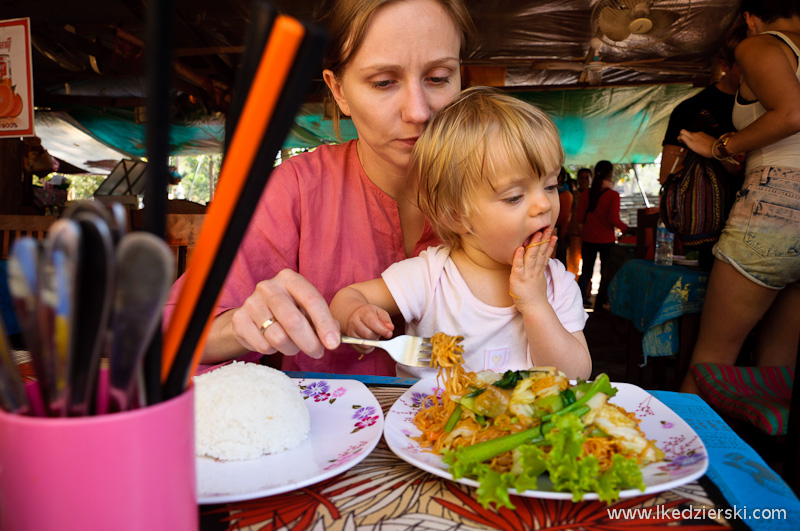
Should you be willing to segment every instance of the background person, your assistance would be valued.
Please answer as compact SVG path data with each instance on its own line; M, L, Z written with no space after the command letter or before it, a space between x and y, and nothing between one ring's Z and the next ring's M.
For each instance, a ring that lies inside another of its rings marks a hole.
M329 8L326 22L331 36L323 67L323 76L341 113L352 117L359 139L338 146L327 146L289 159L275 169L264 192L222 290L201 363L218 363L253 352L249 359L282 351L283 370L322 371L340 373L394 375L394 361L383 351L363 357L348 347L323 357L325 350L339 347L339 329L327 306L340 287L378 276L388 266L440 242L415 204L414 192L406 177L412 149L433 114L456 98L461 89L460 56L474 28L462 0L338 0ZM166 307L165 320L169 319L181 282L179 278Z
M391 317L401 315L408 324L408 334L429 337L438 332L463 336L465 365L470 371L492 370L496 372L527 369L536 366L555 366L571 378L589 378L592 360L582 331L587 317L576 284L560 262L549 258L558 241L552 231L559 214L557 179L564 156L556 126L542 111L514 97L481 87L466 90L458 100L438 113L415 146L412 167L419 182L419 204L445 245L428 249L418 256L393 264L379 278L344 288L335 296L330 309L348 335L370 339L391 337L395 329ZM438 369L398 366L398 376L426 377Z
M616 240L615 226L625 233L627 226L620 218L620 194L613 189L613 178L614 166L610 161L602 160L595 165L593 180L589 190L582 193L579 201L578 214L583 223L581 234L581 251L583 263L578 282L586 307L592 307L589 295L589 289L597 256L599 255L601 264L601 280L594 306L599 309L607 299L607 290L610 279L602 273L603 267L608 264L609 253Z
M800 230L800 0L744 0L741 7L749 35L736 49L736 58L742 70L742 80L733 111L733 120L738 132L715 139L703 133L682 130L679 139L697 153L722 159L734 154L745 152L745 181L714 250L715 258L703 306L698 340L690 364L707 362L734 365L747 336L760 320L760 332L757 338L755 364L759 366L795 366L800 336L800 258L797 247ZM684 380L681 391L698 393L698 387L690 372Z
M732 111L741 76L741 69L736 61L734 52L736 47L746 36L746 26L742 24L727 32L719 51L714 70L719 79L699 93L683 101L672 111L666 133L662 143L663 147L659 178L660 182L664 183L669 175L681 169L689 149L677 139L681 130L702 131L717 136L735 130L732 120ZM702 115L705 111L717 126L715 127Z
M556 248L556 257L561 263L566 265L567 257L568 240L566 234L572 211L573 195L570 183L574 182L569 173L562 167L558 177L558 194L560 207L558 217L556 221L554 233L558 236L558 240Z
M569 222L567 226L566 235L568 240L567 259L566 264L567 270L575 275L577 279L581 269L581 241L580 236L582 228L582 223L579 219L578 212L578 208L580 196L583 192L589 189L592 175L592 170L588 168L581 168L577 173L577 185L576 189L572 191L573 195L570 218Z
M715 71L719 72L720 79L696 95L680 103L672 112L663 142L662 160L660 170L660 183L665 183L669 175L682 169L685 158L689 151L678 139L681 130L700 131L715 137L735 130L732 120L732 111L741 76L741 70L735 59L734 51L736 47L746 36L746 26L742 24L727 32L715 63ZM736 193L741 187L743 179L743 168L738 159L735 163L723 162L718 170L724 180L722 185L726 191L725 217L731 207ZM699 254L699 266L706 270L711 270L714 258L712 252L714 241L690 246L682 240L684 250L697 250Z

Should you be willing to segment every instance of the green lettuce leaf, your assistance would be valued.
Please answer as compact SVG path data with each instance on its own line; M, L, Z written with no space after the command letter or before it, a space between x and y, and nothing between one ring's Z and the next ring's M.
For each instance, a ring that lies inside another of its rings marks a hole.
M514 463L511 472L517 475L512 486L519 492L537 489L538 485L538 477L546 471L546 457L542 449L532 444L525 444L520 446L513 451Z
M476 492L478 502L486 509L492 501L498 506L505 506L512 510L516 507L511 503L508 491L513 485L514 473L507 473L501 474L491 469L488 464L467 460L459 460L457 451L449 451L444 453L443 461L451 466L449 470L455 480L465 477L470 477L479 482Z
M514 475L511 473L500 473L493 470L485 464L479 467L477 478L479 485L476 490L477 500L485 509L490 503L494 502L498 507L503 506L513 510L515 508L510 499L509 490L514 480Z
M585 441L582 424L579 417L573 414L566 414L554 418L555 428L545 435L545 440L553 446L545 459L548 473L555 489L559 491L568 491L572 493L574 502L581 500L584 494L595 490L599 474L599 466L595 456L586 456L579 460L584 455L582 446Z
M615 454L612 459L612 465L598 480L597 492L601 501L610 502L616 500L619 496L620 490L632 488L637 488L643 492L645 489L642 473L635 458L628 458L619 454Z

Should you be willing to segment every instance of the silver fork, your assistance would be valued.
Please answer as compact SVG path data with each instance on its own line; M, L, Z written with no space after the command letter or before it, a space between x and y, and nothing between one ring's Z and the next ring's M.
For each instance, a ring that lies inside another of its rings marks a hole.
M432 349L431 338L425 338L414 336L404 335L398 336L389 340L374 340L357 338L341 335L341 342L347 344L364 345L376 347L386 351L397 362L407 366L424 367L430 367Z

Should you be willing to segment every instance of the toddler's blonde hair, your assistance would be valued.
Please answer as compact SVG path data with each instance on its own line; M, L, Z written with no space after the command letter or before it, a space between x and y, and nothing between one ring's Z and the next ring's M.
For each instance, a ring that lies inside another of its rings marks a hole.
M415 144L410 167L411 178L415 180L418 205L444 244L454 249L460 247L460 237L468 228L467 221L475 210L475 201L484 183L494 189L491 178L495 161L506 160L509 166L523 173L531 172L539 178L563 165L564 154L557 128L551 119L541 110L522 100L488 87L473 87L463 91L457 99L437 113Z

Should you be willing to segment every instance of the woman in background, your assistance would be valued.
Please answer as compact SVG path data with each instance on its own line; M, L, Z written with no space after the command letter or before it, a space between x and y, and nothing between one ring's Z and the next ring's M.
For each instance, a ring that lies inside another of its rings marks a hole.
M613 176L614 166L610 161L602 160L597 163L594 170L594 178L589 189L581 194L578 209L578 215L583 224L581 235L581 252L583 260L582 271L578 281L585 307L592 307L588 292L597 256L600 255L601 270L607 264L610 251L616 240L615 227L627 232L627 226L620 218L620 194L613 189ZM601 282L595 304L595 308L601 308L606 299L609 279L601 273Z
M715 139L706 134L682 131L678 139L703 156L723 159L745 152L745 181L714 251L715 258L701 314L700 331L690 364L709 362L734 366L747 336L760 321L754 364L761 366L795 366L800 335L800 251L797 238L800 233L800 0L743 0L741 8L748 30L748 37L736 49L736 59L742 70L742 79L733 112L733 122L738 132ZM698 393L698 387L690 372L684 379L681 391Z
M556 252L556 258L566 266L567 260L567 251L569 243L569 239L566 235L572 212L573 196L572 185L574 181L569 173L562 167L557 178L560 209L558 217L556 221L554 234L558 237Z
M566 232L568 243L566 267L568 271L572 273L578 278L581 266L581 241L580 236L582 228L582 223L579 219L578 212L579 201L581 195L584 191L589 189L592 175L591 169L587 168L581 168L577 173L577 188L572 191L573 198L570 217Z

